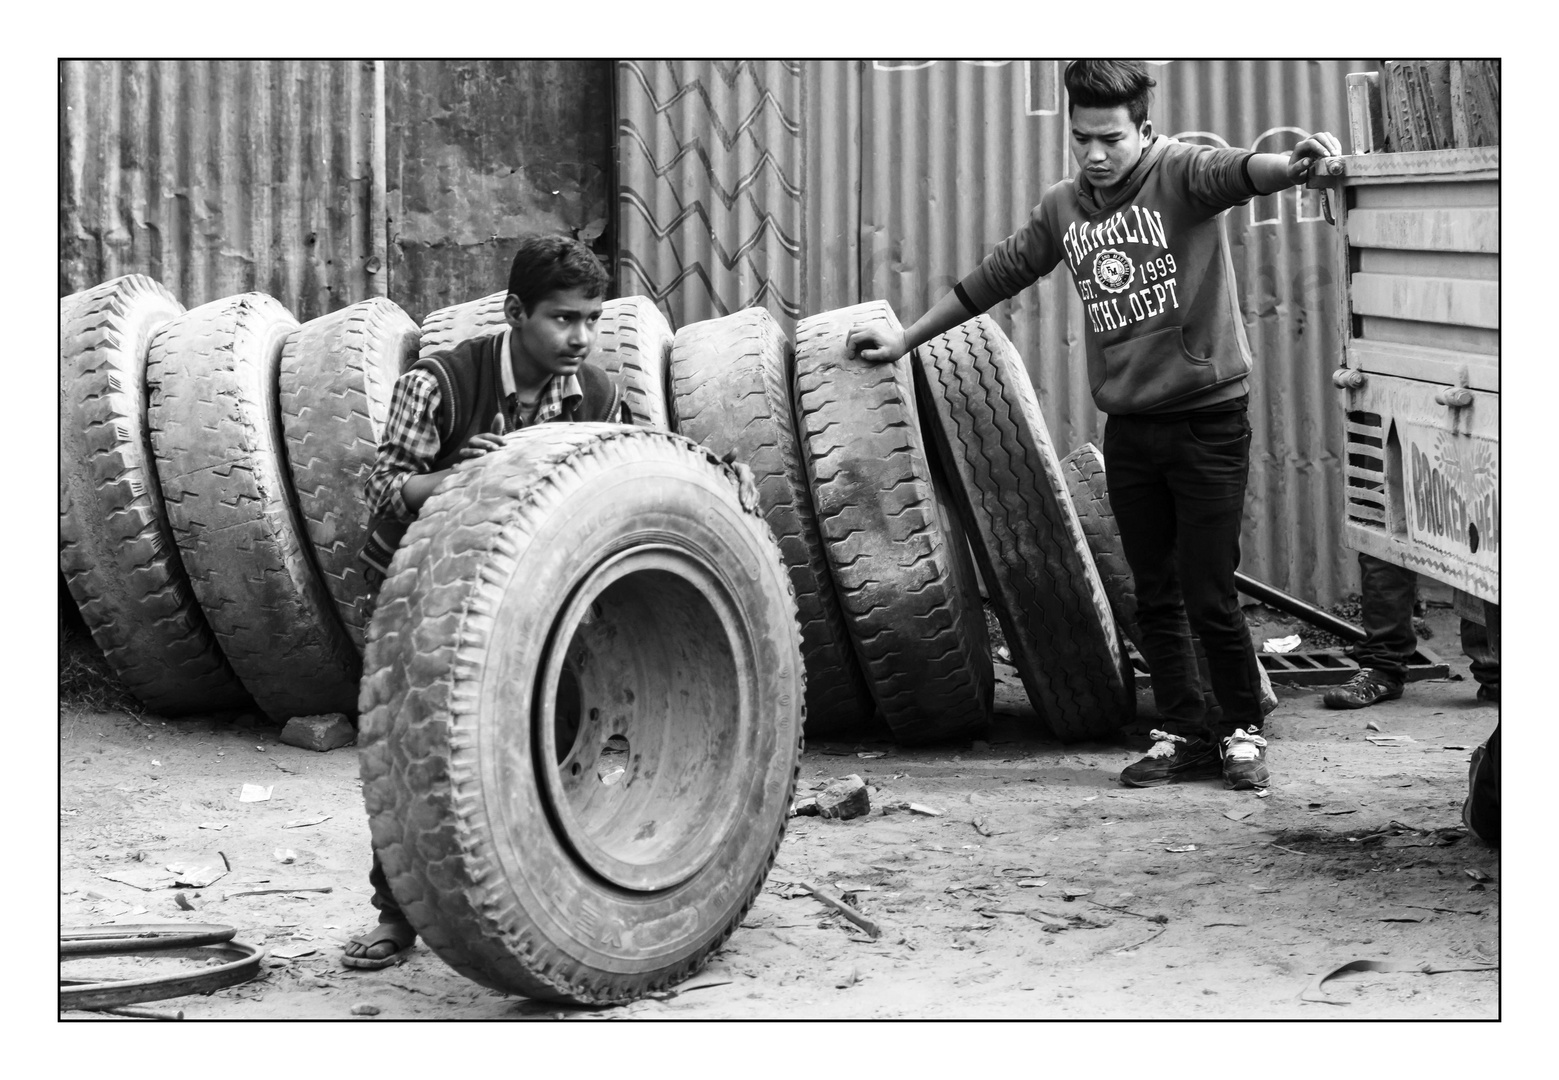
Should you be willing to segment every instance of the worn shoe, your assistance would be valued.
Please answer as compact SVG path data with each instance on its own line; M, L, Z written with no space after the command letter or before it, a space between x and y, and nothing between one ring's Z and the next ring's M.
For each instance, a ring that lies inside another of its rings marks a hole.
M1222 771L1225 787L1237 790L1259 789L1267 787L1271 776L1263 757L1267 741L1255 731L1249 732L1237 728L1234 734L1223 740L1223 754Z
M1393 685L1384 675L1374 669L1364 668L1345 684L1325 693L1322 701L1330 709L1356 709L1369 706L1378 702L1400 698L1403 692L1402 684Z
M1140 787L1155 786L1180 781L1210 779L1219 775L1220 765L1217 747L1204 739L1191 739L1154 729L1149 735L1156 741L1146 756L1122 771L1120 781L1127 786Z
M1490 701L1497 703L1500 701L1500 696L1499 687L1495 685L1481 684L1478 689L1476 695L1477 700Z

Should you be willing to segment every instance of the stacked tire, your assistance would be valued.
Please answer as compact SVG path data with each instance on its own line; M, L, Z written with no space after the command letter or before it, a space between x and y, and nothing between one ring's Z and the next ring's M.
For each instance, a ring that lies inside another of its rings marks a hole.
M368 519L360 492L382 433L394 380L418 352L418 327L388 299L368 300L301 326L277 301L256 292L185 310L167 290L147 277L132 274L60 300L61 381L60 560L67 584L109 666L149 710L172 716L257 707L275 721L333 711L355 716L366 588L355 562Z

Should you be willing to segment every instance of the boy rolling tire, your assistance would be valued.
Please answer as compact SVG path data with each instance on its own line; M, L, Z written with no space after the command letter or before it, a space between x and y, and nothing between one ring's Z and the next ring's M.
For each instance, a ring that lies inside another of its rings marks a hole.
M627 1002L694 974L734 930L762 887L784 832L796 778L804 679L790 580L755 503L740 499L737 472L681 437L619 424L542 425L507 435L502 448L458 466L425 505L395 553L369 628L361 700L361 770L374 844L396 903L423 940L457 971L488 987L553 1001L595 1005Z

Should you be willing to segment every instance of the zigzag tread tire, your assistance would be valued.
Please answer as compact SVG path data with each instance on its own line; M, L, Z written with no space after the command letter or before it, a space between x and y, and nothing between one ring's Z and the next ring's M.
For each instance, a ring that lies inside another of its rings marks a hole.
M818 529L812 497L795 430L791 389L795 355L786 333L764 308L747 308L719 319L689 324L677 332L671 352L671 418L675 429L723 459L729 454L752 469L761 507L782 553L796 595L807 675L806 734L814 736L840 731L869 722L875 708L853 651Z
M280 361L279 388L283 431L297 504L323 580L355 649L361 654L370 592L358 556L368 531L368 511L362 486L373 466L386 423L395 379L417 358L420 333L414 321L393 302L383 297L366 300L306 323L287 338Z
M360 765L373 840L395 899L430 947L456 970L486 987L580 1005L621 1003L662 989L696 972L735 929L761 889L784 833L797 775L804 678L793 595L777 549L754 503L743 509L734 471L680 436L621 425L545 424L508 435L505 448L461 465L424 507L394 557L369 626L361 698Z
M670 430L666 390L673 333L658 307L646 296L630 296L605 301L589 360L619 382L635 425L661 430ZM470 302L431 312L423 321L420 357L447 349L466 339L502 332L508 325L502 309L507 292L498 292Z
M149 338L159 327L183 313L183 307L162 285L142 275L129 275L60 299L61 386L60 407L60 565L71 594L96 644L122 683L149 709L168 716L244 707L250 700L218 646L191 588L166 519L145 424L145 364Z
M193 589L229 662L259 707L276 722L298 715L355 711L358 659L318 575L293 499L283 448L277 395L279 358L286 338L299 326L276 300L256 292L205 304L162 326L152 338L148 359L148 424L168 517Z
M1126 561L1109 499L1102 455L1092 443L1084 443L1061 460L1071 501L1084 533L1098 573L1118 626L1138 651L1142 653L1142 636L1137 621L1137 603L1133 575Z
M1095 738L1111 733L1134 714L1134 688L1105 595L1062 477L1062 471L1019 355L992 319L982 315L916 349L913 363L937 454L957 482L956 498L973 535L975 552L1024 687L1042 720L1062 741Z
M821 533L852 641L882 718L903 742L922 742L968 735L990 719L994 682L984 618L965 539L943 490L944 482L927 457L920 432L909 364L872 364L849 356L845 337L854 326L876 322L898 327L887 303L878 300L804 319L797 327L795 388L797 421Z

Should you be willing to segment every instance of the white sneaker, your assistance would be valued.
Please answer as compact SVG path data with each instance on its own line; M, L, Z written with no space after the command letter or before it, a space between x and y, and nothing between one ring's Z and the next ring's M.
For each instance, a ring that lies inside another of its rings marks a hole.
M1240 790L1266 787L1271 779L1264 757L1267 742L1259 733L1237 729L1234 733L1223 741L1223 775L1225 786L1232 789Z

